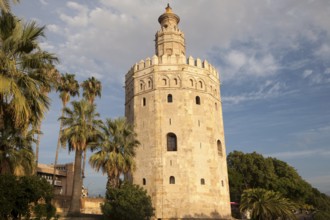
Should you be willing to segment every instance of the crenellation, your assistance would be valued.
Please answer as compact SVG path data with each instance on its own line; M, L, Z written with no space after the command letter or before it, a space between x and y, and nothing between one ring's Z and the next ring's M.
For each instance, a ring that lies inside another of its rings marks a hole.
M189 56L187 63L189 65L194 66L195 64L194 58L191 56Z
M196 66L200 68L202 68L202 64L201 59L197 58L195 62L195 66Z
M145 62L145 67L147 68L151 66L151 59L148 57Z
M144 60L140 60L139 64L138 65L138 70L143 70L145 67L145 61Z

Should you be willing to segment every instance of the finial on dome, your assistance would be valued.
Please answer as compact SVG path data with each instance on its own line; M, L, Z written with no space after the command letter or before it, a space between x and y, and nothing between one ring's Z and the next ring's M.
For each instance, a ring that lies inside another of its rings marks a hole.
M172 13L172 9L169 4L168 2L166 9L166 13Z

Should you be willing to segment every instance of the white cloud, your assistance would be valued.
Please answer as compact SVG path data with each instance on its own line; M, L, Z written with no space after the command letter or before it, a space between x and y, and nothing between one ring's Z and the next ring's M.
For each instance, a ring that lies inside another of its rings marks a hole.
M273 98L286 93L285 90L285 84L279 82L275 82L268 80L263 84L261 85L257 91L250 92L237 95L229 96L224 96L222 99L223 102L227 102L229 104L238 104L242 102L255 100L259 100Z
M78 15L72 16L64 14L60 14L60 19L67 23L68 24L74 27L85 27L88 23L88 7L84 5L79 4L75 2L71 2L71 1L66 4L70 9L76 10L77 14Z
M303 72L303 78L307 78L309 76L313 73L313 70L308 70L310 69L306 70Z
M323 43L325 44L323 44L318 48L317 49L314 54L321 59L328 60L330 57L330 48L329 44Z
M266 156L273 157L274 157L282 159L290 159L305 158L318 156L323 157L330 157L330 150L320 149L314 149L312 150L307 150L291 151L281 152L270 154L269 154Z
M327 68L324 73L326 74L330 74L330 68Z
M48 5L48 1L46 0L39 0L41 4L46 5Z

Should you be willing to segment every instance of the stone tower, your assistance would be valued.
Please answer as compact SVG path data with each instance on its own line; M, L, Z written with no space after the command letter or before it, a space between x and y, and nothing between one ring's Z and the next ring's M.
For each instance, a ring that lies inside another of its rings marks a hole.
M125 86L125 114L129 123L134 124L136 133L141 144L137 151L136 158L137 168L133 175L133 182L145 188L151 197L155 211L155 219L230 219L231 215L226 158L219 76L215 68L206 61L190 57L187 59L185 53L185 42L184 33L177 28L180 20L168 4L165 13L158 18L161 27L155 37L155 55L134 65L126 75Z

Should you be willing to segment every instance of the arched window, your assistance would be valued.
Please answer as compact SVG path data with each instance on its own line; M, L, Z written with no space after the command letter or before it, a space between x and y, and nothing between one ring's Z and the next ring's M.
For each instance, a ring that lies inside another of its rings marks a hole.
M143 178L143 185L146 185L146 180L147 179Z
M151 88L151 80L148 80L148 88Z
M163 83L163 85L167 85L167 80L166 79L162 79Z
M201 101L199 96L196 96L196 104L199 105L200 105Z
M192 79L190 79L191 88L192 87L194 86L194 83Z
M201 185L205 185L205 179L203 177L201 180Z
M146 106L146 99L147 98L143 97L143 101L142 102L143 106Z
M219 139L217 142L217 146L218 154L219 156L223 156L222 147L221 141Z
M178 81L177 78L174 78L174 84L177 85L178 85Z
M142 92L143 88L143 83L140 83L140 89Z
M175 184L175 177L174 176L170 176L169 181L170 184Z
M168 133L167 136L167 151L177 151L177 138L175 134L173 133Z
M172 94L168 94L167 98L167 102L170 103L172 103L173 102L173 98Z
M199 81L199 86L202 90L203 87L203 85L202 81Z

